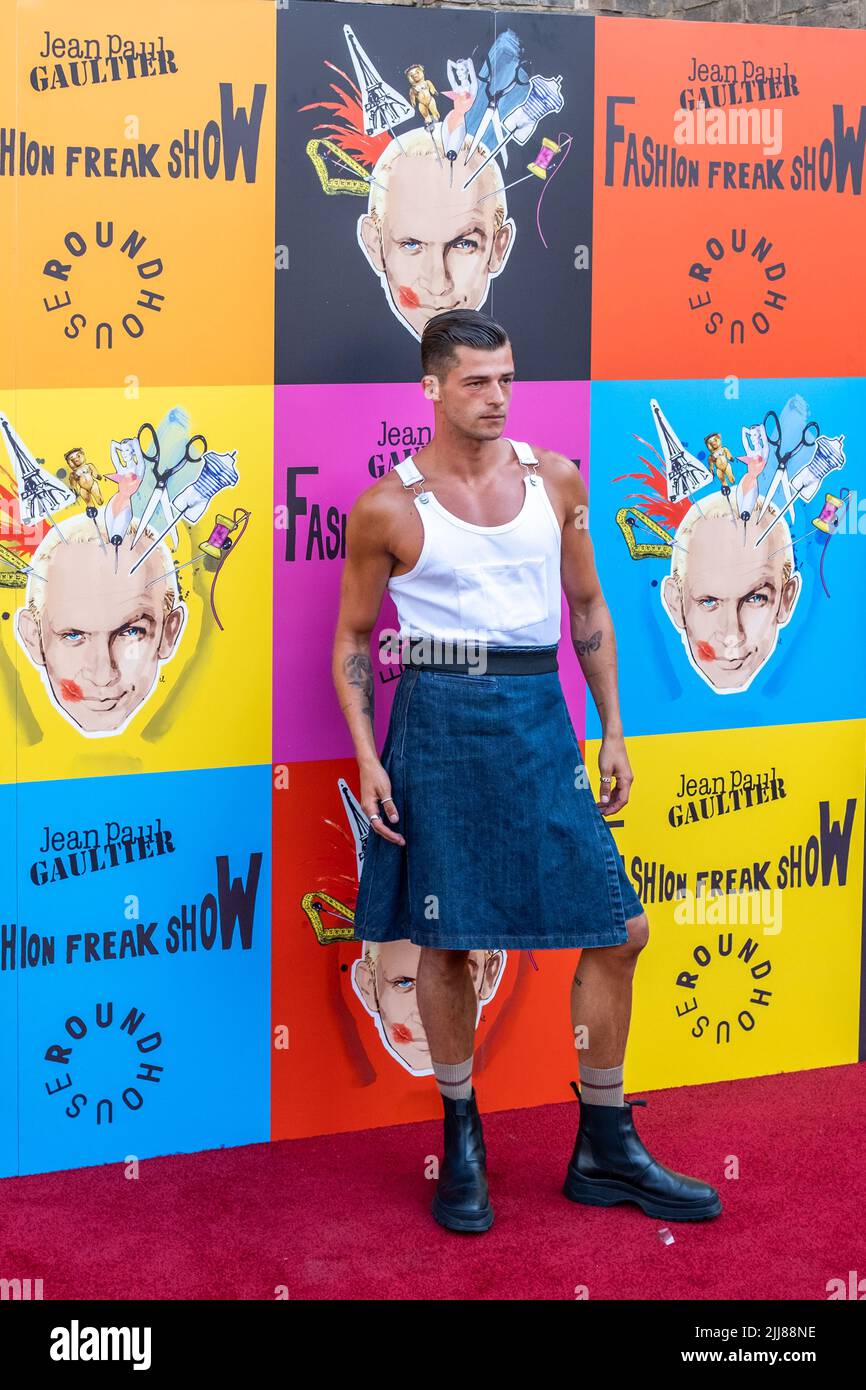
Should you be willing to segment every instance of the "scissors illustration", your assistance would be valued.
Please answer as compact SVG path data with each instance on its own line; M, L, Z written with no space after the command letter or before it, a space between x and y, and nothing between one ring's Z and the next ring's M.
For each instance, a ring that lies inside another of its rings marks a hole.
M514 66L513 75L506 85L498 89L493 88L494 76L493 65L488 57L483 64L480 76L485 88L487 97L487 105L463 162L468 163L477 149L488 127L492 127L493 136L492 145L498 149L505 143L507 134L500 120L498 106L502 98L515 87L520 86L529 87L530 78L521 49L517 54L510 55ZM507 163L507 153L503 158L503 162Z
M189 462L200 462L207 450L207 441L203 435L195 435L187 441L181 458L169 468L160 468L160 446L156 432L152 424L144 422L137 432L138 443L143 458L152 466L154 486L137 527L136 535L131 548L134 549L149 522L153 519L157 509L161 509L164 523L170 527L168 533L173 547L177 548L178 540L176 525L172 524L174 519L174 510L170 505L171 500L168 494L168 481Z
M769 487L765 495L758 516L759 520L777 490L781 487L785 504L780 510L780 518L792 507L797 495L791 487L787 466L791 459L805 447L814 447L820 434L820 426L816 421L810 421L804 425L798 442L783 454L781 450L782 434L781 425L778 415L772 410L765 415L763 425L767 440L772 449L776 459L776 468Z

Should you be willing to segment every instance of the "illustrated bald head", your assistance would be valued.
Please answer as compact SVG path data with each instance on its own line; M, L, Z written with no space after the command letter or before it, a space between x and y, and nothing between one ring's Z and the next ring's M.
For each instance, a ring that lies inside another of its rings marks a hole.
M508 215L501 170L493 158L466 188L467 180L482 167L489 153L482 143L466 162L471 140L469 136L453 161L445 160L432 132L416 128L389 143L372 172L368 211L358 221L358 240L368 261L378 276L394 312L419 340L429 317L450 309L479 309L487 297L490 279L502 272L514 241L515 227Z
M151 542L146 532L134 551L135 529L131 528L117 550L100 537L91 519L78 515L50 529L33 556L27 590L27 604L18 614L18 637L29 658L40 671L54 705L86 735L119 734L154 689L161 663L172 656L184 625L185 609L179 598L171 557L163 544L157 545L147 559L132 570Z

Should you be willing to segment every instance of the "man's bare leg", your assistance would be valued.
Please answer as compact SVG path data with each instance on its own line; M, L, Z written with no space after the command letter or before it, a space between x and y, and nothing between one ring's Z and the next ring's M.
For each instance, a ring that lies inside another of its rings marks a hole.
M432 1207L434 1218L442 1225L454 1231L486 1231L493 1222L493 1210L489 1200L483 1132L472 1085L472 1071L477 998L468 963L469 951L422 948L416 980L417 1002L428 1041L434 1073L443 1100L445 1152Z
M626 921L629 940L621 946L584 949L574 974L570 998L572 1029L583 1027L587 1045L580 1048L581 1091L584 1099L591 1103L622 1104L622 1072L631 1016L633 975L639 954L648 941L648 921L645 913Z
M468 963L470 951L422 948L416 980L417 1001L432 1059L436 1062L453 1065L462 1062L473 1055L477 1006L477 998Z
M632 980L637 958L649 938L646 914L627 920L628 941L621 946L584 950L574 976L571 994L572 1025L586 1027L588 1047L580 1049L580 1116L579 1127L563 1190L570 1201L599 1206L609 1206L626 1201L636 1202L648 1216L670 1220L699 1220L717 1216L722 1208L720 1195L710 1184L665 1167L646 1149L635 1130L631 1102L626 1106L622 1097L623 1064L631 1014Z

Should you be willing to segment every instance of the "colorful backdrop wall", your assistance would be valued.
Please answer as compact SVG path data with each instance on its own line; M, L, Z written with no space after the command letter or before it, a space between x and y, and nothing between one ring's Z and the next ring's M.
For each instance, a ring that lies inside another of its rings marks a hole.
M4 9L0 24L0 801L7 856L0 905L0 1176L429 1119L440 1109L414 989L418 947L353 941L353 911L368 832L350 741L331 685L330 656L348 512L359 493L429 440L433 419L418 385L420 331L442 307L484 307L508 326L518 369L509 434L566 454L587 479L596 563L617 630L622 711L636 784L613 834L651 923L639 968L625 1079L628 1092L854 1062L864 1055L862 975L866 700L862 639L866 338L862 335L866 36L862 32L261 0L153 0L146 8L89 0L75 8L41 0ZM473 952L478 1008L475 1076L486 1110L569 1100L579 1065L567 1019L569 952ZM602 731L567 639L560 658L562 686L590 770ZM386 730L395 673L374 646L379 741Z

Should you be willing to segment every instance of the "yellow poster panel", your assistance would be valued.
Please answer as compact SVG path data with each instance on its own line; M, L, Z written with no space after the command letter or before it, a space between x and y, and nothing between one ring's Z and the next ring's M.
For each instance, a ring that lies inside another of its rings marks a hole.
M14 199L19 265L10 297L3 295L2 331L15 337L14 377L0 376L0 386L110 385L135 375L144 383L260 384L273 379L275 7L258 0L149 0L145 6L95 0L80 8L50 0L17 6L17 42L0 59L9 77L0 96L0 185L5 225ZM0 34L14 33L14 4Z
M866 721L853 721L629 738L627 747L635 778L630 799L613 834L648 916L651 937L637 964L631 1032L626 1055L626 1091L668 1087L845 1064L857 1061L861 955ZM588 741L586 762L591 775L597 767L599 742Z
M272 578L272 389L268 387L144 389L132 399L117 389L0 393L0 781L27 781L266 763L270 761Z

